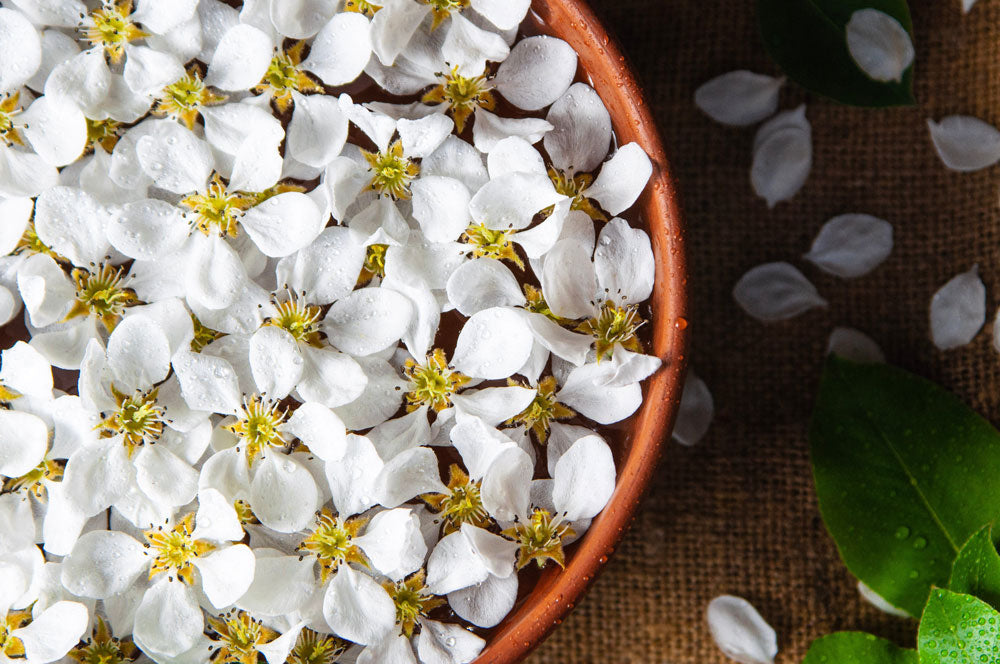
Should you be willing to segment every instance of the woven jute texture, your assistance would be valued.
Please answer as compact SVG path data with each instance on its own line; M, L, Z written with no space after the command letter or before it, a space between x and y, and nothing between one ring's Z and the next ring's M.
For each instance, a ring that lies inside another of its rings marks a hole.
M1000 219L996 168L970 174L948 172L935 157L925 120L960 113L1000 122L1000 0L981 0L968 16L961 15L958 0L911 0L917 46L916 107L890 110L852 109L809 95L791 85L782 93L782 109L805 102L814 133L814 168L800 195L770 211L753 193L748 178L754 130L718 126L693 107L693 91L708 78L739 68L777 75L758 38L752 0L595 0L595 9L625 48L654 108L686 208L693 322L692 365L714 392L718 414L709 435L693 450L671 443L645 506L601 577L561 627L527 661L533 664L711 664L727 661L713 644L703 617L707 601L723 592L741 595L751 601L778 632L780 664L800 661L812 639L835 630L862 628L912 647L914 624L882 614L862 602L819 517L811 483L806 431L828 335L837 324L864 330L882 345L890 361L944 384L993 421L1000 419L1000 357L992 348L987 328L968 346L947 353L936 350L929 341L928 305L932 293L951 277L978 262L994 312L1000 292ZM800 259L824 221L846 212L866 212L893 222L896 242L892 256L873 273L850 282L826 275ZM731 299L732 284L751 266L774 260L788 260L799 266L831 304L786 323L764 325L746 316Z

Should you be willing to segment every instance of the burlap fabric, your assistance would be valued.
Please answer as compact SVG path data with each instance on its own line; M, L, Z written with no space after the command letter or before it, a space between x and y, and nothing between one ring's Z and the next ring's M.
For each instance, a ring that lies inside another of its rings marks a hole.
M965 17L957 0L911 0L917 42L916 109L856 110L810 96L793 86L782 94L783 109L806 101L814 135L814 169L798 197L770 211L754 196L748 179L754 130L716 126L693 106L692 93L701 82L735 68L777 73L761 47L751 0L595 0L595 8L625 47L654 107L686 208L693 317L693 365L714 392L718 414L708 437L694 450L671 444L650 497L606 571L564 624L527 660L532 664L708 664L726 661L714 646L702 617L706 603L721 592L748 598L778 632L781 664L801 661L811 639L834 630L864 629L912 646L914 625L879 613L862 602L818 516L810 478L806 431L827 337L834 325L850 325L867 332L883 346L890 361L941 382L994 421L1000 420L1000 356L992 349L988 328L971 345L945 354L929 343L927 306L932 293L949 278L979 262L993 312L1000 296L1000 219L996 168L973 174L947 172L934 154L924 121L956 113L976 115L997 125L1000 118L1000 0L983 0ZM870 275L849 282L825 275L800 260L824 220L844 212L866 212L892 221L897 244L890 259ZM777 259L797 263L831 304L783 324L763 325L742 313L731 299L732 285L749 267Z

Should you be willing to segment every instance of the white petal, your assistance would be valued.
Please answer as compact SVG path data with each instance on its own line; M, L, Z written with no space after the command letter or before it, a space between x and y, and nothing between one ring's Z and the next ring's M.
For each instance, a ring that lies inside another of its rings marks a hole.
M508 173L523 172L547 175L546 167L543 159L539 152L527 141L521 137L513 136L499 141L489 152L487 156L487 165L490 178L497 178Z
M398 121L396 126L405 154L410 157L421 158L433 153L450 134L454 128L454 122L446 115L439 113L433 113L422 118L414 120L403 118Z
M184 68L180 60L172 54L156 50L147 46L126 45L126 61L123 73L123 78L130 89L140 95L153 95L159 93L165 87L184 76Z
M191 237L191 242L188 246L190 265L184 276L187 300L206 309L217 310L223 309L231 305L247 292L248 275L240 257L228 242L218 235L204 236L200 234ZM196 311L200 319L206 324L225 332L204 318L201 313Z
M680 404L672 435L675 440L684 445L691 446L700 441L707 431L714 417L714 400L706 384L689 369L686 377Z
M846 26L846 37L849 53L857 65L871 78L879 82L901 81L903 74L913 62L915 55L914 47L907 31L895 18L874 8L864 8L853 12Z
M494 32L480 28L458 13L453 12L447 34L441 47L441 54L445 61L459 68L459 73L464 76L477 76L484 72L487 61L502 62L509 55L509 47L502 37ZM504 2L499 4L505 6L511 3Z
M27 87L36 90L44 90L47 79L55 67L73 58L80 50L75 40L66 34L56 29L50 28L41 32L41 62L33 75L26 83Z
M82 153L87 143L87 130L86 119L77 106L66 98L43 96L34 101L19 119L25 124L24 133L36 153L53 166L63 166L76 160Z
M75 102L85 114L99 112L105 102L112 80L112 75L106 63L103 51L99 49L93 49L81 53L58 65L53 69L45 83L44 95L64 96Z
M0 286L0 325L5 324L13 319L20 311L21 303L17 300L12 292L5 286Z
M48 447L48 428L42 419L30 413L3 409L0 413L0 475L16 478L26 474L41 463Z
M12 9L0 8L0 71L0 92L12 92L30 79L42 62L41 42L38 32L27 18L22 13Z
M182 394L189 407L195 410L215 412L226 414L237 412L241 405L241 394L237 377L232 365L224 359L205 354L181 351L173 359L173 368L179 380Z
M497 459L509 451L519 449L514 441L488 423L477 417L459 417L450 433L451 441L462 457L462 460L472 479L478 480L483 478Z
M298 349L297 343L290 333L279 327L268 325L257 330L250 339L250 365L259 393L267 396L272 399L283 399L293 390L301 377L303 361Z
M291 256L281 259L276 265L277 283L282 285L286 284L296 292L306 291L311 302L327 304L347 295L355 285L366 255L366 248L360 235L346 227L333 226L323 230L314 241Z
M975 4L976 0L962 0L962 5L963 13L968 13Z
M156 0L137 0L136 7L130 19L142 23L144 27L158 34L163 34L180 25L193 17L198 4L197 0L175 0L170 3L163 3Z
M492 229L505 230L510 228L521 229L530 225L535 215L540 211L563 200L564 196L556 191L548 177L535 173L516 172L507 174L491 180L474 195L469 205L469 209L474 219Z
M509 307L522 306L526 301L519 285L512 272L500 261L489 258L478 258L465 263L454 271L448 281L447 288L448 299L461 314L470 316L483 310L494 307Z
M265 526L279 532L294 532L304 529L311 523L319 502L319 491L313 478L307 469L291 457L278 453L269 453L256 466L251 488L251 503L255 514Z
M192 559L192 563L199 570L203 592L215 608L220 609L235 603L249 588L255 576L255 558L250 548L243 544L237 544Z
M471 662L479 655L486 643L484 639L456 624L448 624L430 620L423 620L421 624L421 631L417 638L417 651L421 661L427 664L467 664Z
M355 355L369 355L385 349L397 343L407 330L412 314L412 306L405 296L386 288L361 288L333 304L323 322L323 328L331 344L340 350Z
M324 226L319 209L308 195L297 192L287 192L270 198L248 211L241 219L240 223L265 255L276 257L286 256L308 245L319 233Z
M235 155L251 136L269 137L281 133L281 123L268 110L252 103L229 103L224 105L202 108L201 112L205 123L205 138L216 149L229 155Z
M955 348L969 343L983 326L986 318L986 290L980 278L978 265L974 265L971 269L952 278L933 295L930 306L930 323L932 340L937 347L943 350Z
M554 473L553 501L557 510L569 521L592 518L600 512L608 502L615 488L615 466L611 451L607 444L599 435L581 437L561 456L555 466Z
M332 408L349 403L358 397L365 390L367 378L356 361L349 356L330 348L318 349L306 346L301 348L305 362L302 376L298 388L299 395L306 401L315 401Z
M461 233L465 231L471 220L469 213L470 194L463 184L457 180L451 178L431 175L423 177L412 182L411 187L413 198L413 216L419 223L422 231L430 242L445 242L457 240Z
M30 341L31 345L43 355L50 364L61 369L74 370L78 369L86 351L86 347L92 339L98 339L95 317L88 317L82 321L67 323L50 332L36 332Z
M593 171L606 157L611 138L611 123L610 116L599 96L591 87L583 83L574 83L565 94L556 101L549 110L546 120L555 128L544 136L543 145L557 168L572 173Z
M810 252L803 256L825 271L844 278L851 278L861 276L871 271L890 255L893 245L893 230L890 222L865 214L844 214L833 218L824 224L813 243Z
M577 68L577 55L570 45L559 39L543 35L528 38L518 42L498 69L495 80L496 88L506 99L519 108L526 110L538 110L550 105L566 92L575 77Z
M213 168L214 160L209 145L179 124L172 123L161 126L156 135L142 136L136 145L136 152L142 168L154 181L157 186L177 194L186 194L201 190L204 186Z
M655 263L648 235L640 229L632 229L624 219L615 218L602 227L594 257L594 267L601 290L600 297L618 302L637 303L646 300L651 293L655 274Z
M43 192L36 201L35 226L39 238L59 254L68 258L75 264L84 266L101 261L107 252L108 246L103 229L104 208L86 192L76 188L58 186Z
M706 611L706 618L715 643L726 656L742 664L771 664L778 650L775 632L764 620L752 605L745 600L734 596L723 595L715 598L709 604Z
M33 546L36 533L31 503L20 496L12 493L0 494L0 523L4 528L5 537L0 542L0 555L6 555ZM0 597L7 597L5 590Z
M292 434L306 444L311 452L324 461L336 461L343 457L346 450L346 429L344 423L329 408L317 403L308 402L301 405L296 409L287 423L283 425L282 430Z
M518 590L518 574L512 574L505 578L491 575L483 582L449 593L447 597L451 608L461 618L477 626L485 628L496 626L509 612L515 604Z
M827 302L818 294L815 288L797 268L785 262L774 262L756 266L743 275L734 287L733 295L737 302L747 313L761 321L770 322L788 319L798 315L814 307L826 306Z
M642 400L641 388L637 382L619 387L598 384L598 380L603 376L605 370L596 363L591 363L576 368L571 371L558 395L558 400L585 416L602 424L608 424L622 420L635 412Z
M409 509L399 508L379 512L367 525L364 535L354 538L353 542L362 549L374 568L394 581L398 581L421 567L427 552L427 547L421 534L419 518Z
M885 356L878 344L868 336L856 329L844 327L836 327L830 335L827 347L827 353L834 353L841 357L857 362L868 363L885 363Z
M395 507L421 494L434 492L441 493L447 492L447 489L440 479L437 458L433 451L427 447L417 447L400 453L386 463L375 482L375 491L380 504L389 508Z
M530 330L524 320L516 311L502 307L495 307L478 312L470 317L460 332L451 363L461 372L469 376L488 379L497 379L509 377L522 366L530 354L533 338Z
M447 594L485 581L491 575L484 562L477 556L471 543L462 530L445 536L438 542L427 561L427 587L435 594Z
M583 195L597 201L603 209L612 215L616 215L631 207L643 190L652 172L652 164L646 154L637 143L628 143L617 150L613 156L601 167L601 171L591 186L584 190Z
M461 527L461 532L469 542L476 556L483 562L489 573L501 577L505 577L514 573L514 559L519 546L518 544L484 529L472 526L465 522Z
M376 356L355 358L368 379L364 392L352 402L336 408L336 414L343 420L343 424L351 430L362 430L382 424L398 411L408 382L402 378L397 370L389 363Z
M273 54L273 47L270 37L263 32L249 25L241 24L231 28L222 36L212 58L205 80L206 85L233 91L252 87L261 81L271 61Z
M24 653L28 661L39 664L45 664L59 660L75 646L87 629L89 621L89 614L87 608L79 602L59 601L50 606L37 616L26 626L12 631L11 636L20 640L24 647Z
M233 504L217 489L205 488L198 492L198 507L195 520L196 527L191 535L194 540L205 539L217 541L240 541L245 534Z
M584 364L594 339L588 335L573 332L561 326L543 314L537 313L531 313L526 315L526 320L538 344L550 351L555 355L564 359L576 366Z
M202 611L185 584L178 582L169 582L164 573L145 594L135 613L135 623L133 631L136 644L148 653L153 653L173 657L190 649L203 631L203 620Z
M490 179L483 162L482 156L476 148L455 136L449 136L436 151L424 159L421 164L421 176L437 175L454 178L462 182L469 191L476 191ZM493 141L494 145L499 139Z
M370 22L361 14L349 12L335 15L317 34L312 44L309 56L302 64L303 68L314 73L327 85L336 86L351 82L361 74L371 55Z
M524 118L508 118L497 115L480 108L475 111L475 122L473 126L473 139L476 149L482 152L489 152L503 139L513 136L518 136L533 144L538 142L553 127L548 121L537 118L528 117Z
M141 389L146 390L165 379L170 369L171 356L169 340L153 320L140 315L126 317L116 328L109 338L107 351L108 365L125 390Z
M697 107L714 120L723 124L734 126L746 126L754 124L774 114L777 109L780 90L785 81L784 77L776 78L744 70L736 70L721 75L705 83L696 90L694 100Z
M274 616L283 615L300 610L309 599L316 586L313 569L314 560L310 558L304 560L298 556L286 556L282 555L264 556L258 550L252 584L238 602L240 607L257 615Z
M511 521L518 517L523 518L527 516L530 497L530 482L534 467L531 457L522 449L515 447L503 451L491 464L483 479L481 490L483 504L488 513L500 521Z
M453 395L452 400L456 410L464 414L479 418L491 426L495 426L521 412L528 407L536 394L536 390L518 386L492 387L476 390L467 390L460 394Z
M911 614L892 605L863 582L859 581L857 585L858 591L862 598L876 608L883 612L897 617L906 618L915 618Z
M812 165L812 145L811 126L805 116L805 105L794 110L781 113L760 128L755 138L754 156L751 171L751 181L757 195L765 199L769 208L773 208L777 203L792 198L806 182Z
M282 173L283 161L279 147L285 135L280 125L270 121L255 129L247 135L235 153L229 187L241 191L263 191L276 184ZM275 199L271 198L264 202L263 205Z
M201 470L199 481L199 490L203 493L210 489L216 490L229 500L233 500L247 495L250 483L248 462L245 448L230 447L211 455L205 462Z
M120 498L134 480L134 470L120 438L105 439L91 447L79 449L68 459L64 476L63 484L69 498L89 517L105 509Z
M332 96L320 95L304 95L296 94L294 110L287 134L289 154L299 161L312 166L323 167L341 152L347 137L348 125L347 117L341 110L338 100Z
M592 315L594 306L592 299L597 291L596 282L595 267L591 261L589 248L581 242L574 239L558 241L546 255L540 279L543 292L552 312L559 316L570 318L580 318Z
M379 584L366 574L355 571L347 565L342 565L327 588L323 603L323 615L333 632L345 639L364 645L379 642L388 635L395 625L395 607L391 598Z
M77 596L102 599L124 592L150 564L151 560L146 554L143 545L127 534L115 531L94 530L80 536L68 557L64 559L61 569L61 580L66 589Z
M135 457L136 481L141 490L152 500L161 505L175 507L188 504L195 498L198 488L198 473L185 461L161 444L146 446Z
M383 467L383 463L373 445L366 437L348 434L345 454L340 460L327 463L325 469L333 496L333 502L341 516L359 513L369 508L377 502L374 486L375 482Z
M23 394L35 397L48 398L52 396L53 383L51 366L39 352L23 341L18 341L13 346L2 351L2 363L0 363L0 380L5 386Z
M365 647L358 655L355 664L419 664L414 654L410 639L398 630L379 642Z
M336 7L323 0L286 0L282 2L270 2L270 18L275 27L283 36L295 39L303 39L311 37L317 33L336 11Z
M33 197L58 184L59 176L56 168L34 153L18 151L0 142L0 196L7 197Z
M180 249L189 235L190 229L180 209L164 201L153 199L145 199L124 205L118 214L111 217L108 222L107 233L108 239L115 248L130 257L142 260L152 260L172 253Z
M410 0L395 0L384 4L385 11L377 11L371 22L371 38L372 50L383 65L390 67L406 47L415 32L420 26L425 16L430 12L428 5Z
M948 168L959 171L976 171L990 166L1000 161L1000 132L993 126L975 117L954 115L943 118L939 123L928 118L927 122L931 137L938 155Z
M33 201L26 197L14 197L0 200L0 217L4 220L0 227L0 251L4 255L8 254L15 249L21 238L33 211Z

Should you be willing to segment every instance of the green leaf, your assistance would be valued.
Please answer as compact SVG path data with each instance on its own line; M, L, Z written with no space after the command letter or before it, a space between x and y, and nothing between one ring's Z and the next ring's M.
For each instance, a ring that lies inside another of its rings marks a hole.
M954 563L948 588L953 591L973 595L985 601L995 608L1000 609L1000 558L992 536L992 525L987 525L968 540L961 549Z
M811 645L802 664L918 664L917 650L900 648L891 642L863 632L839 632L816 639Z
M849 570L888 602L914 615L920 615L932 585L946 586L959 546L984 525L1000 515L1000 433L949 392L926 380L885 364L858 364L831 356L825 367L810 432L811 456L815 483L821 514Z
M998 645L1000 641L1000 613L981 600L970 595L957 593L942 589L933 589L920 622L917 641L920 664L992 664L998 661Z
M915 104L912 92L913 66L907 68L900 82L881 82L871 79L860 69L851 56L846 43L846 25L854 11L866 8L877 9L897 19L912 37L912 25L906 0L758 0L758 17L762 36L766 49L788 76L807 89L845 104L878 107Z

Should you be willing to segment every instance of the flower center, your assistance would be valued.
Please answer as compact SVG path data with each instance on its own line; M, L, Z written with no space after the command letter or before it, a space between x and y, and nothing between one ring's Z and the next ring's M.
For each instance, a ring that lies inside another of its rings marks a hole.
M592 175L585 173L581 173L571 176L550 166L548 170L549 177L557 192L572 199L571 209L582 211L596 221L607 221L607 216L597 208L591 200L581 193L590 186L594 179ZM545 214L551 214L551 207L542 212Z
M194 514L190 513L169 530L164 531L162 527L144 532L145 540L157 551L148 578L153 578L157 573L169 572L189 584L193 584L193 569L192 560L214 549L213 545L203 540L195 540L190 536L193 530Z
M82 664L123 664L135 660L139 654L131 639L117 639L112 637L106 622L102 617L97 616L97 624L93 636L83 645L78 646L68 653L68 657Z
M382 8L382 5L378 5L368 0L346 0L345 5L345 11L360 13L372 18L376 12Z
M256 202L250 197L240 192L230 192L217 172L212 178L205 192L188 196L179 202L196 214L195 226L207 236L214 232L231 237L237 237L239 230L238 218Z
M246 501L238 499L234 503L234 509L241 524L259 524L259 521L253 512L250 504Z
M109 118L101 120L93 120L86 118L87 134L87 149L90 150L96 149L96 145L100 145L104 151L110 154L116 145L120 137L121 123Z
M358 281L359 285L364 285L376 277L385 277L385 269L386 253L389 245L385 244L372 244L367 247L365 259Z
M254 395L249 401L245 399L242 414L236 422L226 427L246 444L248 461L250 464L267 449L284 447L287 443L279 428L288 415L287 410L280 408L278 404L264 399L259 395Z
M26 253L32 255L41 253L49 256L56 260L63 260L50 247L40 240L36 231L34 221L30 221L27 226L13 253L18 254Z
M285 330L297 341L316 347L322 346L319 329L320 319L322 315L321 307L307 304L301 299L290 293L285 301L271 301L277 313L265 321L264 325L274 326Z
M212 342L224 336L224 334L206 326L192 313L191 316L193 327L194 336L189 346L193 352L199 352Z
M65 318L69 319L82 315L92 315L98 317L109 332L117 325L125 308L137 301L135 294L123 285L125 269L113 267L109 264L101 264L93 271L82 268L73 269L72 275L76 285L76 301Z
M519 414L508 420L508 424L520 423L524 425L532 431L540 444L546 444L551 421L569 418L575 415L574 411L557 401L555 394L557 386L555 376L549 376L539 381L535 398L529 406Z
M164 412L163 408L157 405L158 387L144 393L137 391L129 396L117 390L112 383L111 391L118 408L98 426L112 435L121 434L130 458L137 447L156 441L163 432Z
M320 634L308 628L304 628L300 633L295 645L290 652L287 660L288 664L335 664L338 657L346 651L348 645L336 636Z
M88 25L84 30L84 37L95 47L102 47L110 60L114 63L119 63L124 55L124 48L127 43L148 36L131 21L132 5L131 0L119 0L115 2L108 0L104 0L101 7L91 12Z
M14 611L7 613L6 618L0 621L0 653L9 657L23 657L25 654L23 644L20 639L11 635L12 632L32 622L32 615L30 610L26 609L24 610Z
M565 558L562 542L563 537L574 535L574 531L568 526L561 524L560 519L554 519L547 510L536 508L527 523L517 523L513 527L503 531L502 534L516 541L521 545L518 554L517 568L520 570L534 560L539 568L543 568L550 559L561 567L565 567Z
M16 478L9 478L3 482L3 492L16 492L22 489L33 494L40 500L46 496L45 482L56 482L61 480L63 475L65 462L48 459L44 459L41 463L24 475Z
M375 152L361 151L369 165L372 176L368 188L381 194L391 196L394 200L410 198L409 182L420 173L420 168L404 155L401 141L397 140L384 152Z
M475 257L486 257L501 260L508 260L524 270L524 262L516 252L510 238L514 231L509 230L493 230L488 228L483 224L475 224L468 227L460 239L473 247L472 252Z
M3 94L0 98L0 137L7 146L15 144L24 146L24 142L14 123L14 117L22 112L19 106L19 91L12 94Z
M283 113L287 110L293 99L292 92L310 93L323 93L323 87L312 80L300 67L305 41L300 41L286 50L277 50L270 63L260 83L252 90L257 93L269 95L274 100L279 111Z
M411 412L423 405L428 405L438 413L451 405L451 396L463 385L469 382L469 378L460 373L449 368L443 349L435 349L432 354L427 356L425 364L418 364L411 358L406 360L403 373L409 380L411 389L405 396L407 403L407 410Z
M404 581L396 582L387 581L383 583L383 587L388 593L394 602L396 611L396 622L401 628L403 633L407 638L411 637L418 618L427 616L430 611L444 604L444 600L429 593L425 585L425 575L423 570L419 570Z
M182 78L163 89L152 111L153 115L162 117L166 116L183 122L188 129L192 129L200 113L201 108L224 101L227 97L215 94L209 90L202 80L197 69L190 68Z
M238 610L234 614L226 614L225 619L209 618L208 622L211 628L220 638L221 645L214 661L221 662L245 664L258 664L258 646L264 645L278 637L277 633L264 626L244 611Z
M465 123L477 106L491 111L495 108L495 99L490 91L492 87L488 82L485 74L473 77L463 77L458 72L458 66L454 66L449 73L438 74L440 84L424 95L422 102L430 104L443 103L448 104L448 109L454 119L458 133L464 131Z
M297 548L301 551L306 551L316 556L321 567L321 581L325 582L330 575L343 563L356 563L367 565L365 557L353 540L367 521L367 518L357 517L345 520L339 516L335 516L325 507L319 514L315 525L310 535L305 538Z
M443 521L443 533L446 535L459 530L462 522L482 528L488 528L492 521L483 504L481 497L481 482L473 482L467 474L456 464L451 464L449 471L448 493L425 494L421 497L431 508L439 513Z
M612 357L615 343L619 343L626 349L635 352L642 352L642 346L636 335L636 330L646 322L639 316L636 305L617 306L611 300L607 300L601 307L595 317L585 321L577 327L578 331L592 335L595 339L596 352L599 360Z
M452 12L460 12L470 5L470 0L421 0L426 4L431 6L434 18L432 25L432 30L436 29L442 22L450 16Z

